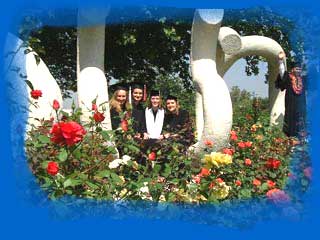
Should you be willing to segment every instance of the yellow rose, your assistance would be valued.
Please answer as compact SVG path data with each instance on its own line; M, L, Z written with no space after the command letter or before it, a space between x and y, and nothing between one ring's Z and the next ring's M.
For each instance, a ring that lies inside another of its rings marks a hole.
M231 187L225 184L225 182L221 182L223 183L220 183L214 187L213 186L211 195L216 199L223 199L227 197L231 188Z
M232 163L232 159L231 155L227 154L225 154L218 152L211 152L211 154L206 154L202 160L202 161L208 169L212 168L214 166L219 167L223 165L231 164Z

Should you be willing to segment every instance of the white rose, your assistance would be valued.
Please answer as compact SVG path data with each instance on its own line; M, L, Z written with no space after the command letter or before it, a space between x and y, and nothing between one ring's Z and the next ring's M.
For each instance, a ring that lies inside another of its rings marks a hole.
M108 165L110 169L116 168L120 165L121 159L117 159L113 160L113 161L108 164L110 165Z
M124 155L122 158L122 163L127 164L130 159L131 161L131 157L127 155Z

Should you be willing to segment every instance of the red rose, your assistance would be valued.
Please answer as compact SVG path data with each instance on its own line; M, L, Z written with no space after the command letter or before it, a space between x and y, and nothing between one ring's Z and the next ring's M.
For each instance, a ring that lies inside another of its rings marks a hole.
M155 152L151 152L148 156L148 158L150 161L154 161L156 158L156 153Z
M229 148L224 148L222 151L224 154L233 155L234 151L233 149Z
M252 142L248 141L246 142L244 142L246 147L251 147L252 146Z
M97 110L97 105L94 103L92 103L92 110L95 111Z
M245 148L246 146L245 142L240 142L237 144L239 148Z
M219 183L223 183L224 181L222 180L224 179L218 178L215 180Z
M236 131L232 130L230 132L231 135L236 135Z
M238 139L237 135L231 135L230 139L234 141L236 141Z
M97 122L98 123L103 121L105 118L103 114L104 113L101 113L97 111L97 112L94 113L93 117L96 123Z
M267 184L269 188L273 188L276 184L276 183L270 180L267 180Z
M40 90L32 90L31 93L30 92L32 98L35 99L39 99L37 98L42 97L42 91Z
M261 184L261 181L257 179L254 179L253 181L253 185L258 186L262 185Z
M209 189L212 189L215 185L215 183L216 182L212 181L209 186Z
M236 180L235 183L237 186L241 186L241 184L242 184L240 180Z
M246 158L244 162L246 163L244 164L248 166L252 164L251 159L247 158Z
M128 131L128 121L124 119L121 121L121 127L124 132Z
M72 122L63 122L57 123L53 125L51 130L50 133L52 135L50 140L55 143L61 145L65 145L72 146L81 141L86 133L85 129L82 126L75 122L71 121Z
M55 162L51 162L53 161L49 162L48 161L47 169L47 173L53 176L55 176L59 171L59 167L57 163Z
M280 160L274 158L270 158L267 160L266 167L272 169L277 169L280 165L281 164Z
M234 141L236 141L238 139L237 135L235 131L231 130L230 133L231 134L230 139Z
M202 168L199 174L200 177L206 177L210 175L210 170L206 168Z
M212 147L214 143L212 142L214 141L209 140L205 140L204 143L206 146L211 147Z
M53 102L53 108L54 110L58 110L60 107L60 106L59 102L55 99Z

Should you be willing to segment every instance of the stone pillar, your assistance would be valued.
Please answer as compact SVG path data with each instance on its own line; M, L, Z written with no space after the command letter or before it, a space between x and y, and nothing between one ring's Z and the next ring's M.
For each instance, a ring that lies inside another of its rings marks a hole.
M90 112L93 100L96 99L96 104L101 112L103 106L106 109L104 122L102 123L104 128L110 130L111 126L109 107L108 84L104 73L105 45L105 21L107 14L108 16L109 9L99 8L101 9L78 9L78 23L77 46L77 84L78 100L79 106L82 110L83 114L81 118L82 122L87 122L92 113Z

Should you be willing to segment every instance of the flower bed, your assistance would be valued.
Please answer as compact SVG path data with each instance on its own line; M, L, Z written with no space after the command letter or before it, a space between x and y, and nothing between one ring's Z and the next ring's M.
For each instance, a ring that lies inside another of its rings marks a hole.
M104 119L104 109L93 101L92 108L92 116L89 122L84 125L80 124L79 118L81 114L80 110L73 108L71 115L61 111L59 103L55 101L52 108L56 111L57 120L41 121L41 126L34 128L29 132L26 142L26 149L30 168L37 178L42 188L47 191L50 198L54 199L66 195L71 195L87 198L114 200L122 199L196 203L203 202L218 202L234 199L246 199L262 196L274 202L279 201L287 201L291 198L283 191L290 175L290 155L293 146L300 143L295 139L286 137L278 128L268 126L269 122L266 112L262 111L258 113L257 106L253 107L239 115L235 116L234 128L230 133L230 144L222 149L216 149L213 141L205 141L206 147L201 154L193 154L188 151L184 151L185 147L178 143L164 141L160 147L143 152L144 142L138 142L134 139L130 121L121 124L121 128L114 131L102 130L101 123ZM117 150L113 144L114 141L123 155L117 158ZM34 94L36 100L41 94Z

